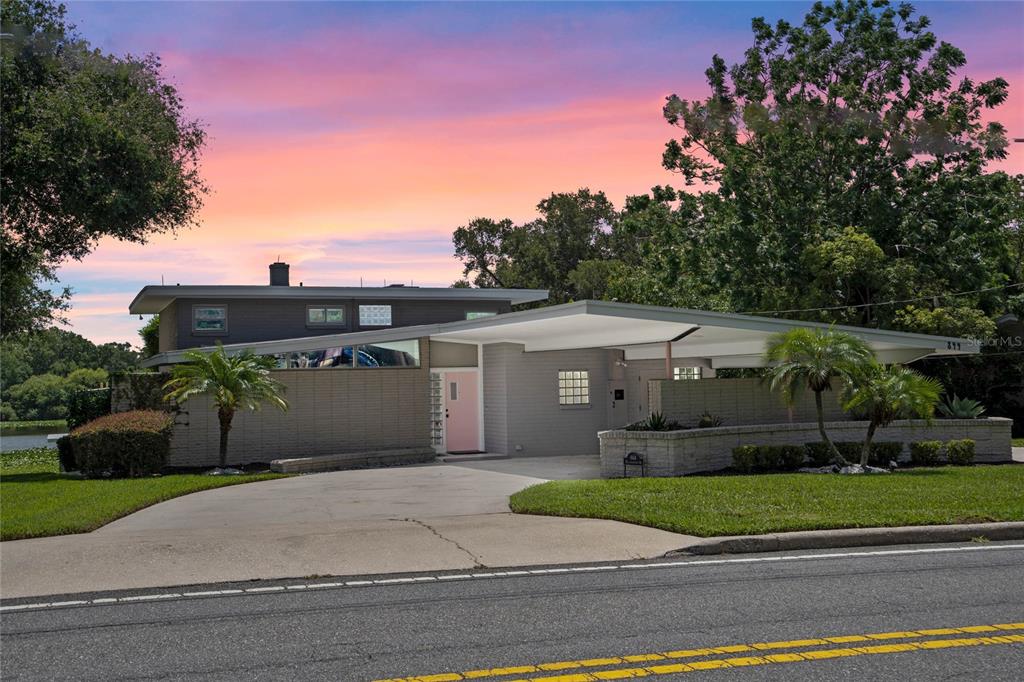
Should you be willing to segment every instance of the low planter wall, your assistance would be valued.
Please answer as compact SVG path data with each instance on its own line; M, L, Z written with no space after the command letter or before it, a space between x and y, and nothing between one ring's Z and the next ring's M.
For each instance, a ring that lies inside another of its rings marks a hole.
M602 477L608 478L623 477L623 459L629 452L637 452L644 457L647 476L674 476L725 469L732 464L732 449L741 445L798 445L821 441L816 423L731 426L661 432L614 430L599 432ZM876 432L875 441L898 441L905 445L903 459L909 458L907 443L923 440L948 440L969 438L976 441L976 462L1003 462L1012 460L1011 439L1012 419L994 418L973 420L935 420L929 424L922 420L900 420ZM826 422L826 428L833 441L862 441L869 425L863 421ZM628 475L639 475L631 470Z

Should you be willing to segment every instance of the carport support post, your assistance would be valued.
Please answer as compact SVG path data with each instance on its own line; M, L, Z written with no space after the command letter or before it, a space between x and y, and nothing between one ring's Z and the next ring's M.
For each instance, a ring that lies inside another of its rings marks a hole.
M672 357L672 341L665 341L665 376L667 380L673 380Z

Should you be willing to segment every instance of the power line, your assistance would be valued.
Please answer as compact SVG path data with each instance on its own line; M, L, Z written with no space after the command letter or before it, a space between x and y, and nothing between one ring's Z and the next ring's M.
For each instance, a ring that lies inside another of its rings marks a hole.
M739 314L763 315L841 310L876 306L893 305L943 298L981 293L1024 286L1024 282L985 288L975 290L918 297L909 299L859 304L855 304L813 308L778 310L748 311L743 311Z

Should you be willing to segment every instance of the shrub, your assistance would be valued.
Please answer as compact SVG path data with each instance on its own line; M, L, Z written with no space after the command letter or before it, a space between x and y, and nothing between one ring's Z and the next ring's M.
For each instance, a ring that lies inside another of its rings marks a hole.
M916 465L923 466L933 466L939 463L939 454L942 447L942 442L935 440L922 441L912 442L910 446L911 462Z
M903 444L900 442L891 442L881 441L872 443L869 463L881 466L888 466L890 462L897 462L901 459L903 451Z
M804 447L807 458L812 466L821 467L828 465L832 463L832 455L826 443L822 441L806 443Z
M722 425L723 421L721 417L712 414L706 411L698 418L697 428L707 428L718 427Z
M784 445L767 445L758 447L758 463L763 468L773 470L793 470L800 467L804 460L804 448L800 446Z
M749 473L754 471L760 467L758 447L751 445L745 445L734 448L732 452L733 456L733 467L739 471Z
M0 421L13 421L17 420L17 413L11 403L5 401L5 402L0 403Z
M111 394L109 388L72 391L67 400L67 423L69 429L74 429L88 422L111 413Z
M962 439L960 440L951 440L946 443L947 460L949 464L959 466L968 466L972 464L975 456L975 441L971 439Z
M87 476L98 476L108 474L117 477L132 477L156 473L165 466L169 452L171 430L173 419L167 412L140 410L103 416L73 430L70 435L74 457L80 470Z
M56 440L56 444L60 469L63 472L75 471L78 469L74 455L73 448L70 436L66 435Z

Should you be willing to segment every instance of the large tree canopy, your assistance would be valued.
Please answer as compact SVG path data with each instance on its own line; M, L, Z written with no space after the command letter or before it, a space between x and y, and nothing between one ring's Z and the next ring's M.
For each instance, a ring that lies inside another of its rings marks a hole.
M455 230L453 238L456 256L463 261L465 275L473 277L473 284L483 287L547 288L551 290L550 303L561 303L578 297L577 283L589 281L581 272L576 280L569 277L583 262L604 260L610 256L608 230L616 215L615 208L602 192L593 193L585 188L573 193L554 193L537 204L538 218L520 225L509 219L476 218Z
M83 258L103 236L142 243L151 235L194 223L206 189L197 168L205 134L199 123L186 117L178 92L162 78L158 57L110 56L92 48L65 20L65 7L42 0L2 0L0 79L3 95L0 119L0 158L3 168L0 192L3 231L2 334L44 328L59 311L67 293L48 294L47 280L53 281L54 268L65 260Z
M670 96L663 111L668 122L682 129L682 138L667 143L663 166L680 174L687 184L704 183L721 199L705 205L702 258L710 265L711 283L724 290L736 311L848 306L804 316L862 324L899 324L901 319L921 320L922 313L900 319L895 307L876 308L865 304L923 296L938 297L939 305L980 309L991 314L1001 301L999 294L946 300L943 294L1006 285L1021 271L1008 269L1004 227L1011 222L1012 198L1020 182L1002 173L985 173L987 163L1006 156L1007 139L1002 124L985 121L985 111L1005 102L1009 84L999 76L979 83L956 75L966 62L965 54L928 31L929 21L907 5L854 0L814 5L801 25L753 20L754 43L742 61L729 67L717 54L706 73L711 92L708 98L694 101Z

